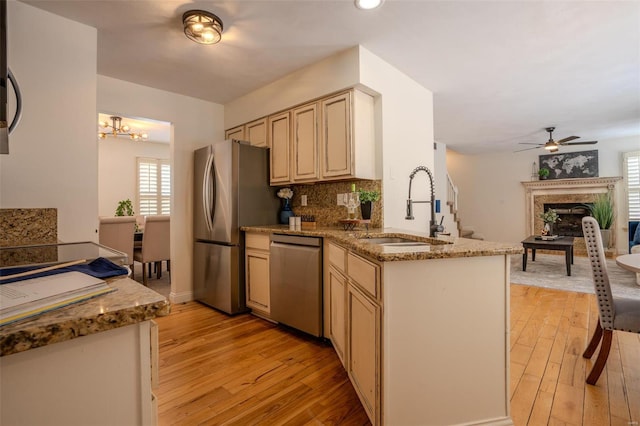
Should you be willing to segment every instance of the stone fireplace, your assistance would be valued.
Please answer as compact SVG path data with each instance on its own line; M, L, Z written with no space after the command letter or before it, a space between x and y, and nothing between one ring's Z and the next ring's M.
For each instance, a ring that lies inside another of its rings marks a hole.
M623 177L602 177L598 178L588 178L545 180L522 182L525 189L525 197L526 227L528 235L539 235L543 227L543 222L538 215L549 208L556 209L562 220L554 225L554 234L569 236L575 236L574 253L581 255L586 255L586 248L582 237L581 220L583 216L588 215L588 210L583 206L593 203L599 194L609 193L614 201L614 212L616 208L616 188L617 182L621 181ZM615 219L612 227L610 247L615 247L615 231L620 225ZM608 250L613 255L616 249L612 248Z

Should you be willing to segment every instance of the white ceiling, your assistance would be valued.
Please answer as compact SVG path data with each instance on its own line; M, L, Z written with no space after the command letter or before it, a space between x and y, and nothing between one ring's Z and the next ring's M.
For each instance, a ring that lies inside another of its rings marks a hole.
M387 0L381 8L371 11L356 10L351 0L245 1L181 1L21 0L35 6L98 28L98 70L100 74L222 104L341 50L360 44L434 92L435 139L462 153L521 149L519 142L545 142L548 136L543 128L556 125L555 140L576 134L586 141L640 135L640 1L425 1ZM190 41L183 35L181 15L189 9L205 9L219 16L224 22L223 40L218 45L204 46Z

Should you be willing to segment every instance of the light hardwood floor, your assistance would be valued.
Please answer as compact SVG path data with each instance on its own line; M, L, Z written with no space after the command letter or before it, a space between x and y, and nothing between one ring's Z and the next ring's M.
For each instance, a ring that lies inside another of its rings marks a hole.
M160 329L160 385L158 391L160 425L222 424L357 425L370 424L338 359L330 345L281 328L250 315L228 317L198 303L174 305L170 316L157 319ZM517 285L511 285L511 401L512 417L516 425L638 425L640 421L640 335L616 332L607 366L596 386L586 385L584 381L592 363L580 357L597 317L595 298L591 295Z

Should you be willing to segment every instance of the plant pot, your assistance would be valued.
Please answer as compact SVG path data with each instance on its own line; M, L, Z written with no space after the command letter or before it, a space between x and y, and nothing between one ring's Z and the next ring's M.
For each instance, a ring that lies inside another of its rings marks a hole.
M601 237L603 245L604 250L605 249L609 248L610 242L611 230L609 229L600 229Z
M372 211L372 202L370 201L364 201L366 202L362 202L360 206L361 210L362 219L365 220L369 220L371 219Z

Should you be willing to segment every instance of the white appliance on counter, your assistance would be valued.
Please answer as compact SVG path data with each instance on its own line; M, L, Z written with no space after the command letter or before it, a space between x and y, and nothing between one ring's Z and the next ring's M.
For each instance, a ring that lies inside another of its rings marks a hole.
M197 150L194 154L194 241L193 274L195 299L228 314L247 312L245 294L244 243L240 226L277 224L279 201L269 183L269 152L267 148L251 146L247 141L225 140Z

